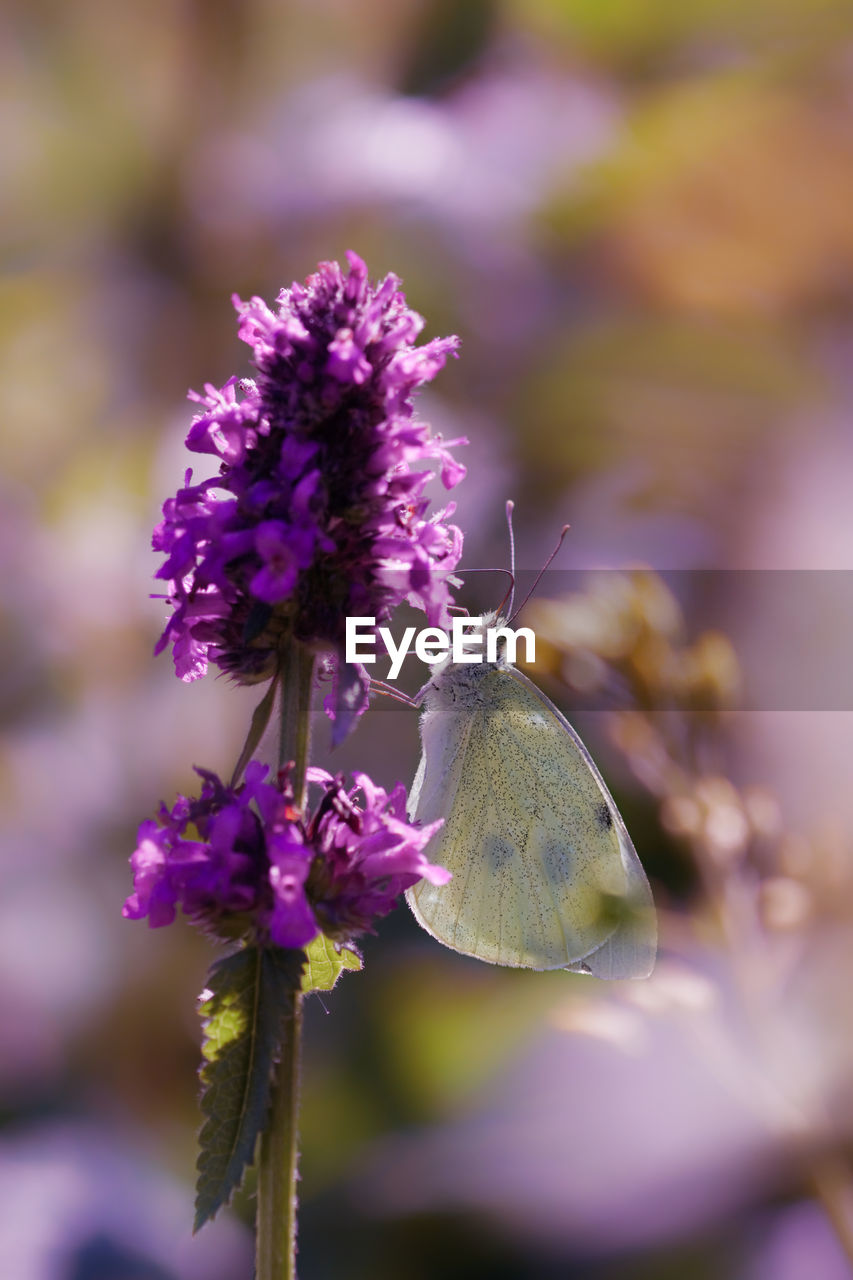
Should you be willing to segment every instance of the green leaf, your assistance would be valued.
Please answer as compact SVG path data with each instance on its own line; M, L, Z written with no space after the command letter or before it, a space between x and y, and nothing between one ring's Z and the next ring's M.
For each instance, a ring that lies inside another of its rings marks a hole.
M307 963L302 979L302 991L306 993L332 990L343 970L360 971L363 967L363 960L361 955L355 948L342 946L339 952L333 942L321 933L306 947Z
M278 684L278 674L271 680L268 690L253 713L248 734L231 779L231 788L236 787L246 767L259 743L268 725L274 705L276 691Z
M218 1211L240 1185L245 1169L253 1160L257 1137L265 1125L270 1102L272 1072L289 1027L281 1012L289 1006L288 995L299 986L304 952L277 948L245 948L215 964L209 973L209 986L201 996L200 1011L204 1024L201 1109L206 1118L201 1131L194 1232Z

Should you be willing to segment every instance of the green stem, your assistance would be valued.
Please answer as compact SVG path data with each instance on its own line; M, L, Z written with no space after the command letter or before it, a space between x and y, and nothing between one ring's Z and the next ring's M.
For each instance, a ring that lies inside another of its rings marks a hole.
M258 1169L256 1239L256 1280L295 1280L298 1158L298 1115L302 1011L300 991L295 989L290 992L290 1005L283 1013L285 1025L280 1059L275 1069L271 1110L267 1126L262 1133Z
M281 1057L275 1068L270 1116L266 1127L261 1136L258 1169L256 1239L256 1280L296 1280L296 1226L298 1162L298 1118L302 1013L300 990L290 991L287 1007L282 1011L283 1025ZM281 718L279 748L279 768L293 761L292 780L296 805L303 806L310 733L310 706L314 660L311 652L292 640L283 651L281 666Z
M279 751L279 769L291 761L294 765L292 779L296 806L300 807L304 804L305 782L305 772L308 761L310 733L310 706L314 664L314 654L297 642L291 641L283 653L281 668L281 708Z

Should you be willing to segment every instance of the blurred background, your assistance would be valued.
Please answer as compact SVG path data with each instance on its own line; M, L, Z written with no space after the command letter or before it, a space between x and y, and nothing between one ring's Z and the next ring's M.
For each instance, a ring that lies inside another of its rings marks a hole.
M186 467L187 389L250 372L229 299L276 292L353 247L377 277L395 270L432 336L459 333L463 348L420 401L420 414L447 436L468 435L468 478L457 492L468 567L507 565L504 499L515 498L520 567L539 566L565 520L573 530L529 614L543 638L537 679L576 721L612 787L652 880L663 926L661 963L649 983L604 985L586 978L496 970L441 949L400 909L365 943L366 969L308 1008L302 1155L301 1280L390 1278L796 1280L850 1275L853 1241L850 979L853 956L853 700L847 667L853 541L853 4L846 0L340 0L150 0L143 6L10 0L0 21L0 233L5 267L0 296L0 804L4 839L0 915L0 1257L9 1280L245 1280L252 1275L251 1184L221 1218L190 1240L200 1030L194 1007L213 953L183 922L159 933L121 919L137 822L193 784L192 764L230 771L256 696L214 677L185 687L151 650L163 624L149 533ZM410 782L418 754L415 716L383 707L330 763ZM473 586L472 607L497 603L504 587L498 574ZM329 763L323 720L317 721L317 761Z

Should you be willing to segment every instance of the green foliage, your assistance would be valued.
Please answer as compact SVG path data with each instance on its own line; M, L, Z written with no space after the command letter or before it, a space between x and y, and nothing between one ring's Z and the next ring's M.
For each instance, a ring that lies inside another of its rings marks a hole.
M227 1202L242 1180L245 1169L253 1160L256 1141L266 1121L270 1100L273 1065L279 1057L288 1026L280 1013L288 1004L288 995L300 982L304 952L274 948L245 948L213 965L200 1007L204 1025L201 1108L206 1118L201 1131L194 1230L198 1229Z
M338 951L333 942L320 933L306 948L307 963L302 978L302 991L307 994L313 991L330 991L336 984L341 973L345 970L360 971L364 964L359 952L351 947L343 947Z
M639 321L626 317L556 339L524 401L525 431L519 446L538 493L555 496L587 473L633 469L640 477L632 501L713 519L719 493L733 488L744 451L760 447L761 439L784 428L787 406L820 402L823 387L806 355L783 330L746 322L649 318ZM638 459L655 458L655 464L637 473Z
M508 0L508 6L521 26L549 39L555 44L572 47L582 56L625 73L641 72L662 63L679 49L701 41L725 40L742 42L748 47L768 48L825 33L830 36L840 27L845 30L850 17L847 0L752 0L748 5L735 0L694 0L689 4L677 4L669 0Z
M584 990L586 979L560 971L536 974L534 982L524 981L532 975L522 970L507 970L494 966L430 956L428 963L414 957L399 961L384 977L384 989L380 990L381 1014L371 1026L379 1041L378 1056L398 1098L405 1098L406 1115L425 1123L452 1112L481 1095L505 1069L519 1047L537 1037L557 998L563 1000L572 989Z

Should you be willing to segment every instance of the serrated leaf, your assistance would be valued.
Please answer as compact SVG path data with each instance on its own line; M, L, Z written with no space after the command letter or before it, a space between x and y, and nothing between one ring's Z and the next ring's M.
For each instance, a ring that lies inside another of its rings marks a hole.
M339 952L333 942L321 933L306 948L307 963L302 978L302 993L309 993L313 991L330 991L336 984L343 970L360 971L363 966L362 956L355 948L343 946Z
M273 1065L279 1057L288 1026L282 1011L291 1007L290 993L299 986L304 952L273 948L244 948L214 965L209 974L209 986L201 997L200 1011L204 1021L201 1110L206 1117L201 1131L194 1232L218 1211L240 1185L245 1169L253 1160L256 1141L266 1121L270 1102Z

